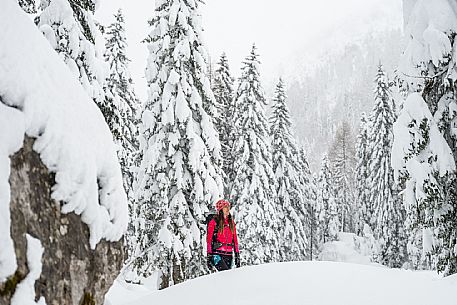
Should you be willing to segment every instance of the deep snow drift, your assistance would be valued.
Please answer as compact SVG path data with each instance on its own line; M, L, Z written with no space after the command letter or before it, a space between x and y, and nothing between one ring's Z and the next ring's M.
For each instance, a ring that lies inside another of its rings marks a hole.
M247 267L202 277L164 290L147 293L144 287L132 287L126 288L116 283L107 295L105 305L153 305L157 304L178 305L190 305L215 304L222 305L235 304L288 305L286 304L331 305L340 304L345 305L455 305L457 301L457 275L442 279L432 272L411 271L372 266L330 262L296 262L294 263L278 263Z

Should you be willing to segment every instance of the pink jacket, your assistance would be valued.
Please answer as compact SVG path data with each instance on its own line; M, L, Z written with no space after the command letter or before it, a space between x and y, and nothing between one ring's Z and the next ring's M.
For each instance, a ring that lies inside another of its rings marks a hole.
M215 218L211 220L208 225L207 240L207 254L220 253L224 254L228 253L232 253L233 247L226 244L234 243L236 253L239 253L238 243L235 223L234 226L234 231L232 234L228 221L226 217L224 225L224 230L217 233L217 241L223 244L220 248L216 249L212 249L211 241L214 231L216 227L216 223Z

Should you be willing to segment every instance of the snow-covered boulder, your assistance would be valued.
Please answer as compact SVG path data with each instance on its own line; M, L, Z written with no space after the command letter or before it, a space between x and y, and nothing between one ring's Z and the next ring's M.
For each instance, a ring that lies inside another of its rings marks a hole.
M0 13L0 117L0 304L35 304L35 299L40 299L48 304L102 304L104 295L116 277L123 261L123 247L121 239L127 227L127 199L123 188L120 168L111 134L100 111L49 43L15 1L2 1Z

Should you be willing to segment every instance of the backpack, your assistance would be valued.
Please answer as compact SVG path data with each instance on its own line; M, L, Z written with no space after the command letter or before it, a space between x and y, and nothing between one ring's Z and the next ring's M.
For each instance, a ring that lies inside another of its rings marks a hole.
M211 239L211 249L216 249L215 246L216 246L218 229L218 223L216 220L216 225L214 230L213 235ZM218 216L216 215L218 214L210 214L206 216L205 224L206 222L206 230L208 234L209 223Z
M218 215L213 213L208 215L207 214L205 222L207 229L208 231L208 227L211 220L216 218L217 216ZM217 227L217 223L216 221L216 225Z

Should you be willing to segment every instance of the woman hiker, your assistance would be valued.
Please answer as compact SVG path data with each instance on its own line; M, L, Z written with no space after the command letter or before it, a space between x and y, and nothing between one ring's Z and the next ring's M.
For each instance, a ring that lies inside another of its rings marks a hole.
M214 266L219 271L231 269L233 257L232 253L235 252L235 264L238 269L240 266L240 262L238 242L235 223L230 212L230 203L226 200L220 199L222 200L217 201L216 206L217 213L209 222L207 236L207 263L209 270Z

